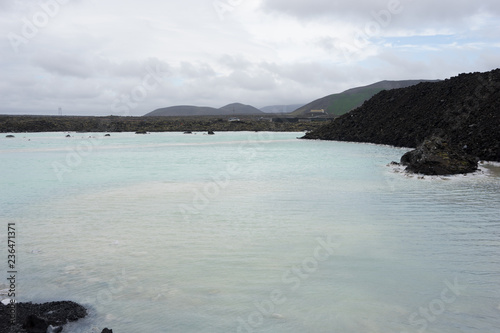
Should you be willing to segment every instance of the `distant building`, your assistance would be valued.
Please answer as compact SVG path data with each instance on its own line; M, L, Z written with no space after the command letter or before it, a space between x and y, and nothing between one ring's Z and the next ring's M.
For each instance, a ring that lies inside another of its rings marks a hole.
M316 110L311 110L305 115L313 117L318 116L323 116L327 115L327 114L324 109L314 109Z
M230 122L235 122L240 121L240 119L235 117L232 117L227 120Z

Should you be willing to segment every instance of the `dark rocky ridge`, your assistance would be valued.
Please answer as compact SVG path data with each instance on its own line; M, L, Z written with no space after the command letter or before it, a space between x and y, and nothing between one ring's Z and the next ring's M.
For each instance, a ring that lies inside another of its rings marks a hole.
M463 74L443 81L432 83L422 83L411 87L380 92L358 108L305 135L303 139L313 139L366 142L404 147L415 147L433 135L440 136L452 145L458 147L468 154L483 160L500 161L500 68L489 72Z

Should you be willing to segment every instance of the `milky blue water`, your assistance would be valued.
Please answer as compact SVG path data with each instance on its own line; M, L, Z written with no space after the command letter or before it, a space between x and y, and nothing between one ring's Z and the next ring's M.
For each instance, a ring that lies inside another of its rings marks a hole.
M99 332L106 326L117 332L434 332L500 332L500 167L486 164L478 175L419 179L396 172L386 164L399 158L407 150L366 144L296 140L302 133L221 133L214 135L170 133L139 135L132 133L71 133L36 133L16 134L14 139L0 138L0 228L2 277L7 275L7 223L15 223L17 259L17 301L73 300L87 306L90 316L65 328L70 332Z

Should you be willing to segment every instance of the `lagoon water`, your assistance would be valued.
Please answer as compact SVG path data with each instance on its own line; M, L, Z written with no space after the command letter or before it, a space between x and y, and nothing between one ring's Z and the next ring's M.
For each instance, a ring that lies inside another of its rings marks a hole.
M90 316L66 327L67 332L99 332L106 326L117 332L348 332L500 332L500 167L486 164L477 175L418 179L396 172L386 164L399 158L406 149L366 144L296 140L302 133L263 133L239 132L212 135L171 133L136 134L72 133L35 133L15 134L16 138L0 138L0 208L2 258L7 258L6 233L8 223L16 223L17 301L73 300L88 307ZM2 275L7 275L7 261L1 260Z

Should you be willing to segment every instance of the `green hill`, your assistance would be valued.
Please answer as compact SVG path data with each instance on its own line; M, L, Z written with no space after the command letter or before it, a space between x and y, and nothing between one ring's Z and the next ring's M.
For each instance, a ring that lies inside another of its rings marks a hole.
M362 105L366 101L382 90L388 90L407 87L415 85L421 82L434 82L436 81L422 80L406 80L402 81L382 81L366 86L350 89L343 92L326 96L316 100L294 111L291 115L296 116L302 116L313 110L324 109L328 114L337 116L342 115Z

